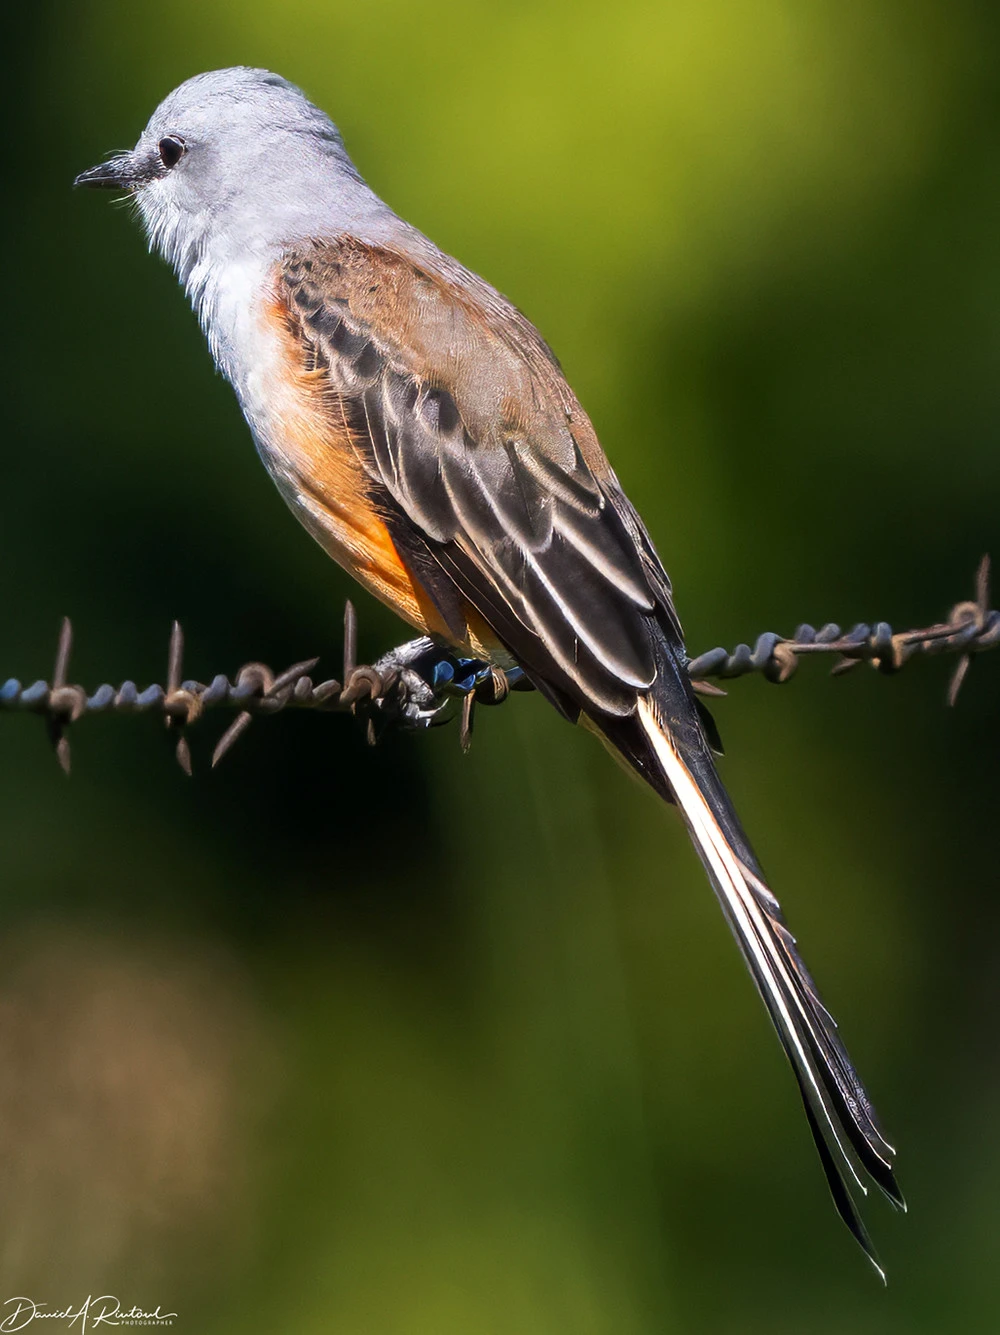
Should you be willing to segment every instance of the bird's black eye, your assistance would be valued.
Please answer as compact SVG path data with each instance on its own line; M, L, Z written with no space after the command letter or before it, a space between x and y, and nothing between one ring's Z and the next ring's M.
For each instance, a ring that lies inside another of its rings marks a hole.
M167 169L173 168L183 155L186 148L185 142L180 136L171 135L159 140L158 149L161 160Z

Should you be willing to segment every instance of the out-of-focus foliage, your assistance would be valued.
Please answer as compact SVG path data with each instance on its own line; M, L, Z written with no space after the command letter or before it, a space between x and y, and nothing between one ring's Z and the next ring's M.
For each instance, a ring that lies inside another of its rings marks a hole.
M532 696L480 717L472 755L460 756L453 728L369 750L349 720L289 717L256 727L219 772L184 780L149 722L107 719L81 725L68 786L29 718L0 718L0 1289L57 1305L102 1292L178 1311L178 1331L472 1335L993 1331L998 1307L997 819L1000 663L978 663L956 712L944 710L945 666L919 663L894 682L866 672L828 683L817 666L780 691L746 680L715 710L729 747L725 776L897 1146L910 1217L869 1210L891 1281L883 1293L834 1217L780 1053L678 822ZM510 295L552 341L671 570L692 649L824 618L926 623L968 591L981 550L1000 552L1000 12L971 0L755 0L530 4L173 0L38 2L7 16L5 63L5 420L0 498L1 676L46 671L60 614L75 616L77 679L160 678L170 617L185 620L193 674L337 650L347 580L296 527L270 486L170 273L150 258L126 211L68 191L73 174L135 137L160 96L197 70L238 63L269 65L298 82L339 121L360 168L397 209ZM361 598L362 652L375 655L406 633L386 612Z

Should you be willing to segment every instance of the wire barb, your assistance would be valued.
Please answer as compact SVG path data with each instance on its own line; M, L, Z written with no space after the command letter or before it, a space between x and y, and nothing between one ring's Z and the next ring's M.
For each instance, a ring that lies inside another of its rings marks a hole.
M53 670L52 681L47 693L46 721L49 739L63 772L69 777L71 766L71 752L69 740L65 733L67 721L72 722L79 716L81 709L79 688L66 687L72 644L72 627L68 617L64 617L61 625Z
M991 574L991 564L989 554L984 554L978 567L976 579L976 596L974 602L959 604L953 609L952 618L958 615L972 621L978 626L984 626L990 614L989 609ZM960 659L953 674L947 696L948 704L953 707L957 702L957 698L972 661L972 652L967 650Z
M74 633L69 618L63 618L50 682L39 680L25 687L14 677L0 684L0 711L25 711L42 715L60 767L69 774L71 757L68 728L86 715L111 712L158 714L174 738L175 757L186 774L193 772L188 730L212 709L235 709L237 714L215 745L210 764L217 766L256 719L294 708L330 713L346 711L363 719L368 741L374 745L389 726L423 729L449 720L451 701L460 700L459 741L464 751L471 743L476 705L501 705L512 690L532 689L519 668L504 671L488 664L455 656L424 637L396 648L372 665L357 664L357 614L350 600L345 605L342 680L330 679L314 684L311 675L320 659L302 659L276 675L266 664L252 661L241 666L233 680L220 673L207 684L183 678L184 635L177 620L170 629L165 686L154 684L142 691L129 679L116 688L104 683L91 694L68 680ZM977 572L975 598L956 603L945 621L920 629L895 633L887 622L859 623L846 633L834 622L817 629L803 623L789 639L767 631L750 645L711 649L686 663L696 691L712 695L726 694L708 678L727 680L757 672L776 685L789 681L803 657L814 654L836 654L831 674L840 675L866 662L883 674L897 673L914 656L953 653L961 655L948 689L948 704L954 705L973 657L1000 645L1000 612L990 609L990 560L984 555Z

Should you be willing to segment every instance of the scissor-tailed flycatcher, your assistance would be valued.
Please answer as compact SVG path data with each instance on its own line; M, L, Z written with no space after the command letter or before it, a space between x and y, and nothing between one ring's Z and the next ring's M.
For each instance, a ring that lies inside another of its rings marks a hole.
M151 240L184 282L217 363L236 391L259 452L288 504L325 550L413 626L458 650L505 667L516 663L566 718L590 725L665 799L677 804L791 1063L837 1210L875 1265L879 1266L848 1186L868 1175L897 1206L903 1203L874 1111L799 954L714 767L704 716L685 672L685 651L669 580L646 530L605 458L590 422L538 332L508 301L394 214L361 179L331 121L291 84L267 71L238 68L198 75L172 92L156 111L134 148L80 175L77 184L130 191Z

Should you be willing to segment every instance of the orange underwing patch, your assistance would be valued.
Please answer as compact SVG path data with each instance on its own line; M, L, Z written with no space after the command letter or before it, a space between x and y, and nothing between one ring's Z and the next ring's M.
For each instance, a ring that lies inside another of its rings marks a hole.
M491 657L501 648L487 625L470 606L466 613L466 636L457 642L431 598L398 551L371 498L371 482L361 462L360 445L350 427L342 400L332 387L324 366L313 366L297 315L278 297L267 306L263 317L280 342L280 351L268 390L273 412L269 446L279 459L280 485L298 515L326 552L373 594L413 627L477 657Z
M331 390L325 367L310 368L295 317L279 299L270 304L264 317L280 335L281 353L271 389L275 413L270 445L279 457L287 487L299 492L298 514L324 549L356 579L410 624L426 634L443 634L445 626L398 552L386 526L372 504L369 479L362 466L354 437L337 395Z

